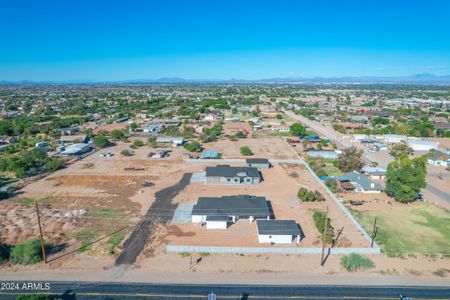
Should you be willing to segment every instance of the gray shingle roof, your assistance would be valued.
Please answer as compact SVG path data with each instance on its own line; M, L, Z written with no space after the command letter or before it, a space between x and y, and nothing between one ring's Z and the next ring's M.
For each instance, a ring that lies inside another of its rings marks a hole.
M301 231L298 224L292 220L257 220L256 222L257 224L258 234L265 235L300 235Z
M251 167L232 167L228 165L217 165L219 166L211 167L206 167L206 177L247 177L260 178L260 174L257 168Z
M246 195L238 195L234 196L210 197L199 197L197 203L193 206L192 215L222 216L235 216L246 217L250 216L262 218L270 216L270 214L266 198L262 197Z
M375 183L370 180L367 175L359 173L355 171L351 172L349 172L342 176L338 178L339 181L344 182L351 182L355 188L359 189L361 188L366 191L381 191L382 189L381 185L379 183Z

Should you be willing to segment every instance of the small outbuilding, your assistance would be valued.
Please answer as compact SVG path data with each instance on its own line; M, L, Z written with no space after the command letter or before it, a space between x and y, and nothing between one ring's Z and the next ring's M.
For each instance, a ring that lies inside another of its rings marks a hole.
M299 243L302 236L302 232L299 225L295 221L291 220L257 220L257 230L259 243L284 244Z
M215 150L206 150L202 152L200 156L200 159L220 159L221 157L221 155L219 151Z
M268 159L260 158L250 158L245 160L248 167L259 168L270 168L271 166L271 165Z

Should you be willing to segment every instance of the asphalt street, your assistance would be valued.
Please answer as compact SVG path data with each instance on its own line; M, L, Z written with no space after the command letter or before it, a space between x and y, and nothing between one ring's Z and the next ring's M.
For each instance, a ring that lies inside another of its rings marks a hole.
M65 282L49 282L49 290L43 290L39 291L22 289L23 282L17 282L19 285L17 290L0 290L0 299L15 299L18 295L35 294L41 294L65 300L86 299L191 299L208 299L208 295L213 293L217 300L224 299L342 299L400 299L399 295L416 300L423 299L450 299L450 287L413 287L391 286L268 286L242 285L162 285L133 283L129 284L120 283L80 282L69 283ZM41 285L45 288L45 281Z

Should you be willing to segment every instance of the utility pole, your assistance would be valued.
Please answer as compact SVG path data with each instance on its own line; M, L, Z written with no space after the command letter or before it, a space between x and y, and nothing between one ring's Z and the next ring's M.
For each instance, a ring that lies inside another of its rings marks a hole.
M43 237L42 228L41 224L39 211L38 204L39 203L35 202L36 211L38 223L40 236L41 249L43 258L45 263L47 263L47 259L45 249L44 241Z
M375 217L375 219L372 233L371 240L371 246L373 249L374 239L378 230L377 221L377 217Z
M328 207L327 205L325 220L325 224L324 229L322 233L322 250L321 261L321 265L322 267L324 263L325 247L325 240L328 224Z

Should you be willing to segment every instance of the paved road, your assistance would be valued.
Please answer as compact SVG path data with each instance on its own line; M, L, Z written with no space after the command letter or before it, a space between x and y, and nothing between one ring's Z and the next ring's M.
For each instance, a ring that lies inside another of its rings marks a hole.
M116 260L116 265L131 264L135 262L137 257L143 249L152 227L156 222L165 223L169 222L172 218L176 208L176 205L171 202L174 197L189 184L192 173L185 173L179 182L174 185L158 191L155 195L155 200L134 230L124 244L124 249Z
M97 282L91 283L75 282L77 283L50 282L50 289L46 291L28 291L24 290L12 291L0 291L0 300L13 299L18 295L34 293L39 293L58 297L65 300L104 299L188 299L207 299L207 294L214 293L218 300L225 299L330 299L399 299L399 294L409 297L415 300L424 299L450 299L450 287L432 287L374 286L369 287L361 286L275 286L241 285L173 285L107 283ZM19 282L19 287L24 283Z

